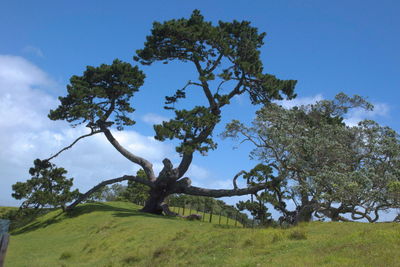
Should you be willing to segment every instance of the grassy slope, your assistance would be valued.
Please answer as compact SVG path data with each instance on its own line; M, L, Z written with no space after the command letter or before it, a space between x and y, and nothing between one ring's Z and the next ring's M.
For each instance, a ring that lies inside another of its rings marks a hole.
M10 211L19 209L15 207L0 207L0 218L5 214L9 212Z
M6 266L166 266L339 266L399 266L400 252L400 224L325 223L312 223L285 230L279 229L245 229L237 227L222 227L214 224L187 221L182 219L154 216L137 212L138 206L128 203L109 203L87 204L78 207L74 214L68 217L59 211L54 211L40 218L30 225L13 231L6 259Z

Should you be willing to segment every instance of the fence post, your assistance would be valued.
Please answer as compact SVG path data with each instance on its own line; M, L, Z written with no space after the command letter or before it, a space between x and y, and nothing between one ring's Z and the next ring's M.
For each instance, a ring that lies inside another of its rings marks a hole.
M221 208L219 215L219 224L221 224L221 218L222 210Z
M212 221L213 210L211 206L210 215L209 223L213 222Z
M238 216L236 215L238 215L238 211L237 210L235 217L235 226L237 226L237 220Z
M205 221L205 217L206 203L204 199L203 215L203 223Z
M185 202L183 202L183 212L182 214L184 217L185 213Z

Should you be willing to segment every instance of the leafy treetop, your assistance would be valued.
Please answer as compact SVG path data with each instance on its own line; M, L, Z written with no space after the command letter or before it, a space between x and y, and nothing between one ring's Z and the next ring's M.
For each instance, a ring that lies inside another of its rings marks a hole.
M67 97L58 97L61 103L57 109L50 111L49 118L53 120L65 120L75 126L84 123L93 130L99 128L99 123L109 125L116 124L118 130L122 130L124 126L129 126L135 123L128 115L134 111L129 102L133 95L144 82L145 75L136 66L132 68L131 64L115 59L111 65L103 64L99 67L88 66L82 76L71 76L70 83L67 87L68 93ZM109 120L112 114L114 119Z
M79 192L78 190L70 191L73 183L73 178L67 179L64 175L68 172L63 168L58 168L53 164L45 160L44 161L37 159L34 162L34 167L30 168L29 172L32 177L25 182L18 182L12 186L14 192L12 196L17 199L26 199L21 206L23 208L29 207L40 208L48 206L61 207L64 209L66 204L74 199L78 196Z
M209 107L197 106L190 110L176 110L176 118L155 127L156 139L161 140L177 138L183 142L177 147L177 151L190 153L196 150L201 152L205 152L216 147L210 136L214 127L220 120L221 107L229 103L233 96L248 92L253 104L267 103L273 99L283 99L282 93L289 98L295 97L294 90L296 80L281 80L272 75L263 73L263 65L260 59L260 48L264 43L265 33L261 33L247 21L219 22L217 26L205 21L199 10L194 10L189 19L182 18L177 20L173 19L163 23L155 22L150 36L148 36L143 49L137 50L137 55L133 58L146 66L158 61L168 62L175 60L193 63L198 74L198 82L189 81L185 87L177 90L175 95L166 97L166 109L176 109L167 105L175 104L178 100L186 97L185 91L189 85L197 86L202 89L209 103ZM230 91L222 93L224 84L233 86ZM216 85L213 91L211 84Z

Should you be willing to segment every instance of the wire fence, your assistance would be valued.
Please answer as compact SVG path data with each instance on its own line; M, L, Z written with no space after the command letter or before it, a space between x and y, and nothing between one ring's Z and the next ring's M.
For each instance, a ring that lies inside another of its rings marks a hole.
M251 219L245 214L232 207L230 208L218 207L216 208L212 206L207 205L207 203L180 203L180 205L173 205L167 202L170 210L183 216L188 216L194 214L199 215L200 221L214 224L230 226L238 227L253 228L260 226L261 222L253 217ZM145 201L140 201L134 204L141 206L145 206Z

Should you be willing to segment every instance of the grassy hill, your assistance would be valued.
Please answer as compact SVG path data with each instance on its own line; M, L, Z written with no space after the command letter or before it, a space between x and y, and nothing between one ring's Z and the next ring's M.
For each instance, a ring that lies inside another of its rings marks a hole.
M314 222L287 229L248 229L231 226L220 226L216 224L150 215L139 212L139 206L122 202L82 204L69 217L57 210L40 217L28 225L13 230L6 260L5 267L24 266L195 266L366 266L400 266L400 224L389 223L375 224L351 223L328 223Z

